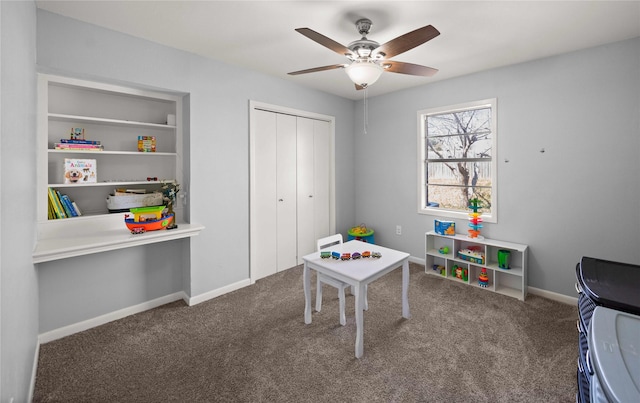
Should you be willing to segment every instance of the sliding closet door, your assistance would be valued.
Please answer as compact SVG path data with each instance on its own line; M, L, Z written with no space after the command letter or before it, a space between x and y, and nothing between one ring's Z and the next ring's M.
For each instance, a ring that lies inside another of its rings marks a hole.
M330 222L329 211L329 151L330 143L328 122L298 117L297 144L297 179L298 197L297 210L298 216L297 224L298 242L298 264L303 263L302 257L316 250L316 240L329 235Z
M257 133L254 137L255 150L253 160L255 166L252 195L251 199L253 214L251 225L251 255L252 277L256 280L275 273L277 265L277 239L276 235L277 221L277 198L276 141L277 137L276 114L259 110L255 110L254 115L254 123Z
M296 159L297 125L295 116L281 114L277 114L276 120L277 124L276 156L277 174L277 226L277 272L297 265L296 254L297 237L296 214L297 207L296 186Z

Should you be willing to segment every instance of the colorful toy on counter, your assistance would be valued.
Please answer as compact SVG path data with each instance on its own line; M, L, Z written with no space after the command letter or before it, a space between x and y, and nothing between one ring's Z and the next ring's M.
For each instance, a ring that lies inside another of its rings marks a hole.
M470 238L476 238L483 239L480 235L480 230L482 227L482 218L479 216L482 214L477 211L482 208L481 203L479 199L474 198L469 200L469 204L468 208L473 211L469 214L469 224L470 229L468 231Z
M339 252L332 252L331 255L333 259L338 260L339 260L341 256Z
M320 257L323 259L327 259L331 258L331 252L329 251L321 251Z
M346 252L341 255L341 260L350 260L351 258L351 254L347 252Z
M482 268L478 278L478 282L479 286L484 288L488 287L489 283L489 279L488 275L487 270L486 268Z

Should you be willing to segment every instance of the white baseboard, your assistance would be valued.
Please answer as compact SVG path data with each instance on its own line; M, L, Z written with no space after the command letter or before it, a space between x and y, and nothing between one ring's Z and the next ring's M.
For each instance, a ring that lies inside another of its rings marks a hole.
M186 294L181 291L133 306L109 313L47 332L39 335L38 340L40 344L46 343L83 331L138 313L142 312L182 299L188 303L188 298Z
M557 293L529 286L528 289L528 293L540 296L549 299L563 303L576 306L578 301L577 297L572 297Z
M225 294L245 287L251 285L251 279L245 279L229 285L192 297L185 299L189 306L192 306L206 301Z

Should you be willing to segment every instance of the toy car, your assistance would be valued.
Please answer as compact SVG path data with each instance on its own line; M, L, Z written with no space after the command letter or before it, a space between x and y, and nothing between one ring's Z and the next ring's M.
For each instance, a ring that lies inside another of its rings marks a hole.
M321 251L320 257L323 259L326 259L331 258L331 252L329 251Z
M381 253L379 252L372 252L371 257L374 258L381 258Z
M371 252L369 251L364 251L361 256L363 257L361 258L367 258L371 257Z
M145 233L145 229L142 227L136 227L131 229L131 234L135 234L133 235Z
M351 256L351 258L355 260L355 259L359 259L361 256L362 255L358 252L354 252Z
M351 254L349 253L343 253L341 257L341 260L350 260L351 258Z
M331 255L333 259L338 260L339 260L341 256L339 252L332 252Z

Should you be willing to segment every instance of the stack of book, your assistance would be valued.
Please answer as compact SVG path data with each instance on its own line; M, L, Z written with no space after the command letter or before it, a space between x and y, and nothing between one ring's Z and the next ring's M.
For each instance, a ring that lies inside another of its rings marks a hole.
M59 143L55 143L55 150L63 150L86 151L103 151L104 149L100 141L94 140L70 139L61 139Z
M48 220L76 217L81 215L80 210L75 202L70 199L67 195L61 193L57 190L52 188L48 188Z

